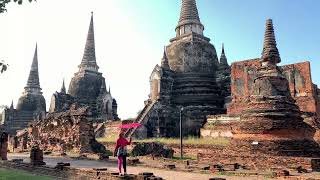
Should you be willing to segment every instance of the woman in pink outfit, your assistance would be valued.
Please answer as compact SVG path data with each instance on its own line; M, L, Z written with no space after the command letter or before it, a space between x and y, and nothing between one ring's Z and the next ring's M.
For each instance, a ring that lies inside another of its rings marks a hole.
M126 162L127 152L127 148L126 146L131 144L132 139L130 138L129 142L125 137L124 139L124 133L125 132L121 131L117 140L115 150L113 155L118 157L118 163L119 173L121 176L122 172L122 167L123 165L124 173L125 174L127 173L126 168Z

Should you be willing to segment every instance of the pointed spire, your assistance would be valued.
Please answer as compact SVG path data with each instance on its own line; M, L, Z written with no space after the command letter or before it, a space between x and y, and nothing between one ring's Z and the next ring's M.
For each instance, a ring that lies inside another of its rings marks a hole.
M276 66L276 64L281 62L281 60L279 52L277 46L274 30L273 25L273 23L271 19L268 19L266 22L266 28L264 38L264 45L261 60L263 66L267 66L271 65L272 66Z
M96 62L95 47L94 31L93 16L93 12L91 12L91 18L88 32L87 37L86 45L85 46L83 58L81 64L79 65L80 71L83 70L87 70L98 71L99 68Z
M222 54L225 54L224 45L224 43L222 43Z
M164 47L163 57L161 61L161 67L165 69L170 69L168 60L166 51L166 47Z
M224 65L229 66L228 63L226 55L225 56L224 44L222 44L222 52L220 58L220 65Z
M196 0L182 0L182 5L180 15L179 24L181 24L185 21L193 21L197 23L200 23L200 20L196 3Z
M40 89L39 77L38 68L38 61L37 48L37 44L36 44L33 60L27 83L27 87L26 85L25 89L28 88L38 88Z
M66 94L66 91L64 79L63 80L62 86L60 92L61 93Z
M198 8L197 10L196 0L182 0L182 4L181 8L180 17L178 24L176 28L177 34L180 35L187 33L194 32L199 34L203 34L204 27L201 22L199 17ZM182 26L186 26L185 28L181 28ZM182 31L179 30L181 29Z
M108 93L111 94L110 85L109 88Z
M10 109L13 110L14 109L13 100L12 101L12 102L10 106Z

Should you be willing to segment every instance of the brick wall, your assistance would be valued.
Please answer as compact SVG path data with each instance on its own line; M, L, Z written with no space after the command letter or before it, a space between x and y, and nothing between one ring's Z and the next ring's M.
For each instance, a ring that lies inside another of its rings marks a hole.
M305 112L309 112L313 113L320 112L320 107L317 107L316 91L312 82L311 76L311 72L310 63L307 61L305 62L281 66L283 73L289 81L289 86L291 94L295 100L301 111ZM231 65L231 82L232 102L228 108L228 114L241 114L242 111L247 108L248 101L246 102L247 97L251 95L253 82L256 75L256 69L260 66L259 59L252 59L250 60L236 62Z

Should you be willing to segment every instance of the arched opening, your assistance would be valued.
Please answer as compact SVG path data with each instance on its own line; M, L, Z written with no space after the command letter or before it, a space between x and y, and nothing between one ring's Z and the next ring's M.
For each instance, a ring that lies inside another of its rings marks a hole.
M108 114L109 110L109 100L105 102L104 101L103 112L106 114Z

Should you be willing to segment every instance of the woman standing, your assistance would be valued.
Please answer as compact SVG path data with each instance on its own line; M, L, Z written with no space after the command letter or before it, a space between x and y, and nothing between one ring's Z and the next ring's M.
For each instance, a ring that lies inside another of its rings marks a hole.
M124 173L125 174L127 174L126 167L127 148L127 145L130 145L132 140L132 138L131 137L129 141L125 138L124 137L124 133L125 132L121 131L117 140L115 150L113 155L118 157L118 162L119 174L122 175L122 167L123 165Z

